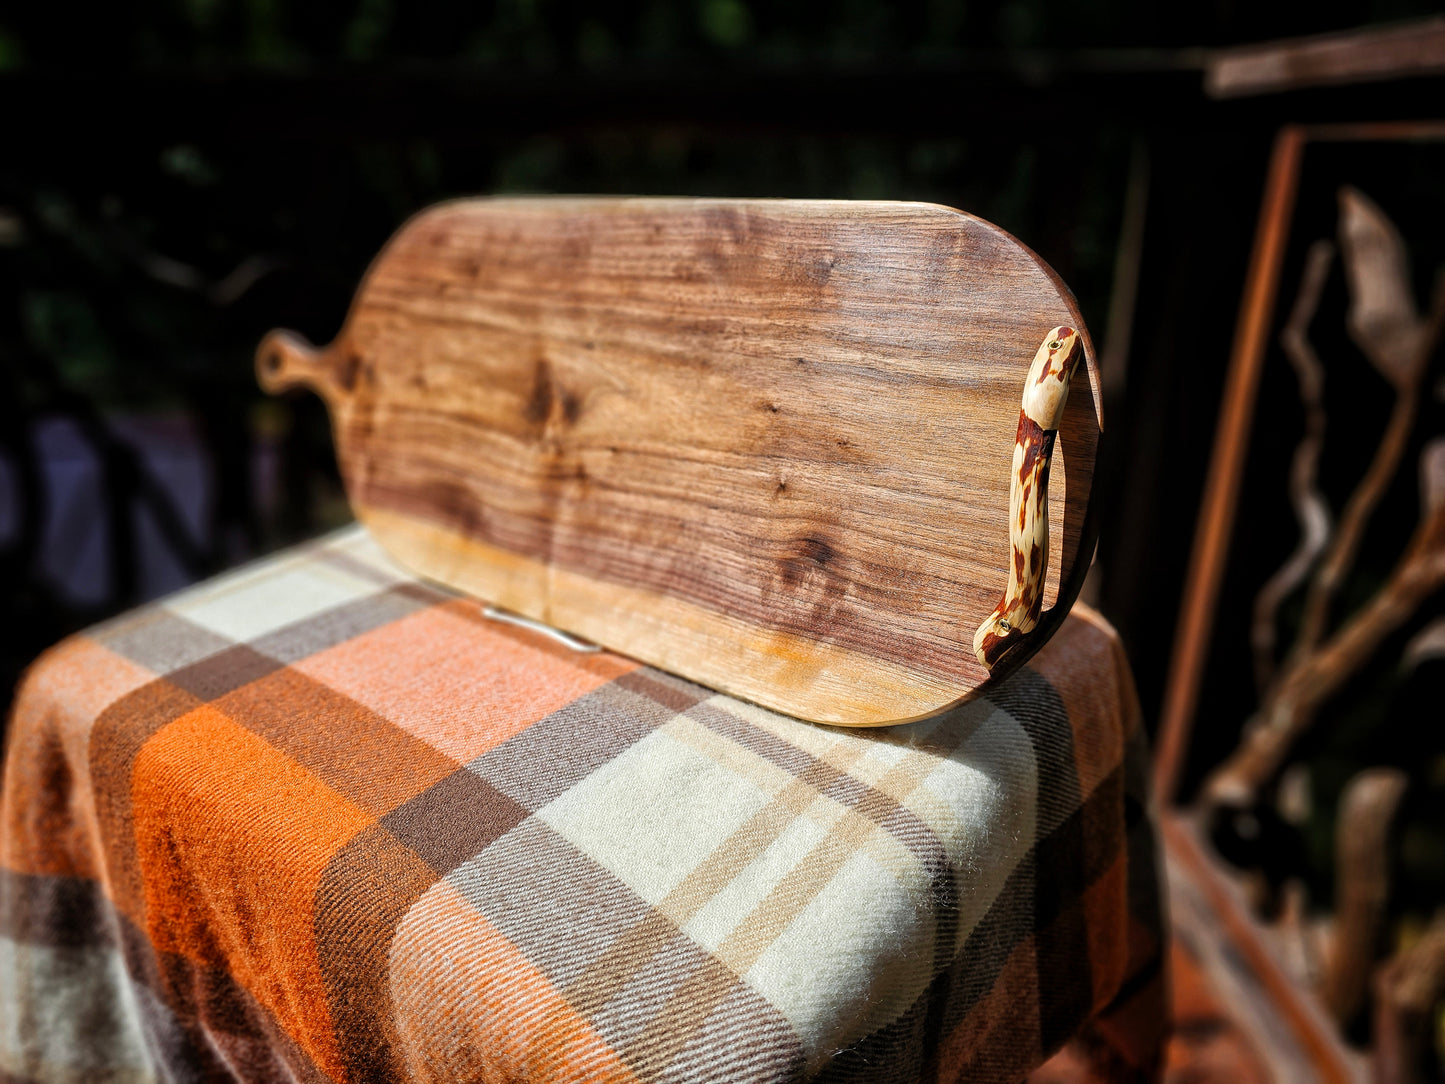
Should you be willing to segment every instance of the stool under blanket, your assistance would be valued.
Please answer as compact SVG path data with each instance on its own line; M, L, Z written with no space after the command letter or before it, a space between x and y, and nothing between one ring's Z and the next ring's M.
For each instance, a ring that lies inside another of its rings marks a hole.
M480 605L408 576L357 526L219 578L63 642L30 668L10 723L0 831L0 1080L553 1081L1018 1080L1081 1031L1090 1057L1113 1074L1149 1071L1160 1044L1160 900L1137 701L1117 636L1083 605L1027 666L982 698L924 722L863 732L801 723L604 652L580 653L535 632L485 618Z

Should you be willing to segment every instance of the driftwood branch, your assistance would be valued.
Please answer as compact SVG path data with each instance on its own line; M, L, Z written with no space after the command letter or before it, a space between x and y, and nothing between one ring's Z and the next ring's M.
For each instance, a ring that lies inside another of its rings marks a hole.
M1373 1078L1382 1084L1422 1084L1431 1078L1429 1067L1437 1005L1445 994L1445 915L1438 915L1418 942L1398 953L1378 970L1375 980Z
M1275 776L1293 744L1312 722L1316 712L1374 653L1381 641L1402 626L1423 602L1445 585L1445 438L1439 438L1427 446L1421 460L1423 518L1405 552L1385 585L1365 606L1354 614L1325 645L1298 661L1276 682L1236 751L1206 782L1203 798L1212 805L1238 808L1252 806L1260 788Z
M1390 884L1389 839L1409 781L1404 772L1393 768L1371 768L1356 774L1346 787L1336 822L1336 915L1323 985L1324 1001L1339 1024L1346 1025L1364 1008L1384 931Z
M1274 778L1295 741L1310 726L1318 709L1371 657L1379 644L1412 616L1419 604L1445 583L1445 470L1435 470L1437 442L1427 447L1421 462L1423 520L1385 587L1320 646L1333 596L1352 563L1372 511L1393 477L1413 427L1424 378L1445 326L1445 275L1438 277L1427 323L1403 329L1413 311L1408 282L1403 280L1404 250L1397 231L1374 205L1350 188L1341 192L1341 238L1352 297L1349 321L1352 335L1397 389L1396 405L1373 461L1347 505L1334 538L1309 588L1301 630L1283 671L1264 693L1262 707L1247 727L1239 748L1206 782L1203 797L1207 804L1235 808L1252 807L1262 786ZM1403 361L1399 352L1407 347L1413 354Z
M1301 402L1304 409L1304 433L1295 450L1288 482L1290 499L1301 531L1294 551L1258 592L1255 600L1251 636L1257 687L1263 694L1274 675L1277 638L1276 615L1281 602L1302 583L1329 539L1330 511L1317 483L1319 461L1326 429L1326 414L1323 402L1324 368L1308 338L1308 328L1315 315L1333 261L1334 247L1329 241L1316 241L1307 252L1304 272L1297 300L1281 335L1281 345L1296 374Z
M1348 187L1340 190L1340 240L1350 299L1346 320L1349 333L1369 361L1396 390L1396 403L1373 460L1340 516L1337 532L1307 593L1298 639L1292 652L1296 658L1306 655L1321 641L1327 628L1333 599L1353 564L1371 514L1396 473L1417 414L1423 378L1440 333L1439 311L1445 303L1445 290L1437 289L1429 322L1422 320L1416 310L1404 242L1399 232L1379 208L1358 191Z
M1445 657L1445 618L1438 618L1419 632L1407 643L1404 653L1404 663L1407 669L1413 669L1430 659Z
M1369 360L1397 390L1418 383L1418 360L1425 322L1416 309L1404 238L1378 205L1356 189L1346 186L1338 194L1340 213L1340 241L1344 255L1350 302L1345 321L1350 335Z

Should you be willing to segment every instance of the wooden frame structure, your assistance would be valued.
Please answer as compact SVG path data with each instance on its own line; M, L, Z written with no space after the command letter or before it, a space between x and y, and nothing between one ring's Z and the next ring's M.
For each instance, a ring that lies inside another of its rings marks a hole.
M1210 648L1216 608L1227 563L1262 369L1265 363L1306 150L1311 143L1445 141L1445 120L1285 126L1274 140L1181 603L1156 739L1153 783L1161 811L1161 830L1169 856L1170 892L1176 906L1176 924L1207 932L1212 943L1200 952L1215 984L1244 1000L1237 1017L1252 1024L1265 1063L1284 1080L1305 1072L1322 1081L1354 1081L1368 1078L1367 1057L1345 1045L1320 999L1294 982L1282 964L1276 936L1255 918L1240 889L1211 856L1200 817L1180 805L1180 781Z
M1265 359L1305 151L1309 143L1416 141L1445 140L1445 120L1286 126L1278 133L1273 147L1230 360L1178 618L1156 742L1154 781L1156 798L1164 808L1175 803L1212 633L1215 610L1227 560L1262 366Z

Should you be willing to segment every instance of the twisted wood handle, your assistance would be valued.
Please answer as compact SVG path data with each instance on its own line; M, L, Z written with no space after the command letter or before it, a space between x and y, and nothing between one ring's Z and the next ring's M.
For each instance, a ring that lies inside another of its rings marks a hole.
M1084 352L1081 337L1072 327L1060 326L1051 330L1037 351L1025 382L1014 450L1010 494L1010 526L1011 558L1008 583L998 607L978 628L972 641L977 658L991 669L1037 625L1041 610L1048 556L1048 479L1053 447L1067 397L1070 380Z

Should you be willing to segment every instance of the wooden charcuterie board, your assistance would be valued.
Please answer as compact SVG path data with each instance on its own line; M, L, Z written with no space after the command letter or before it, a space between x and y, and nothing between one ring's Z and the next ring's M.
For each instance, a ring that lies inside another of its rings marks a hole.
M258 372L268 390L307 384L328 402L344 481L355 511L389 552L415 571L505 608L726 692L809 720L872 726L926 717L985 688L992 674L976 657L972 640L1009 582L1011 473L1025 377L1050 328L1076 329L1083 358L1062 416L1047 495L1048 565L1041 624L991 672L996 679L1040 646L1074 598L1093 552L1085 516L1101 419L1094 355L1072 295L1034 254L996 226L946 207L916 203L592 198L498 198L443 203L408 221L372 264L337 340L318 351L286 332L271 333L258 351Z

